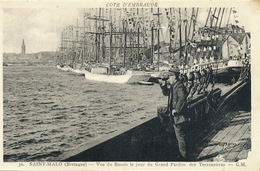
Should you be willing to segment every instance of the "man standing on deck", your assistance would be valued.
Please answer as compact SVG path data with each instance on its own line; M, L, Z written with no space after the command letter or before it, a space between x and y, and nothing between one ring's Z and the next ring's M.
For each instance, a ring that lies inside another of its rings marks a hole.
M191 155L187 150L191 148L187 148L190 143L192 143L187 141L187 121L189 121L189 119L187 109L187 97L188 95L185 87L181 81L179 80L178 73L168 73L167 78L164 78L164 80L159 80L160 86L164 95L168 97L167 114L170 115L171 121L171 128L174 128L175 133L178 143L178 144L180 155L181 160L190 160L190 155ZM161 114L164 114L159 111L158 111L159 118Z

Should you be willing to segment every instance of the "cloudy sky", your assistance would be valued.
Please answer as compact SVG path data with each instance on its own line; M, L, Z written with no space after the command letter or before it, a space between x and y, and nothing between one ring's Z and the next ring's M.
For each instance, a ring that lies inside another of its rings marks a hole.
M24 9L18 8L14 8L10 9L3 9L3 37L4 39L3 44L3 48L4 52L12 52L19 53L21 50L21 45L23 38L26 45L26 53L32 53L42 51L55 51L59 45L60 39L61 30L66 26L70 24L75 25L77 18L83 16L83 11L80 9L42 9L28 8Z
M77 18L80 24L82 23L83 15L83 9L69 8L64 9L56 8L45 8L41 9L37 8L4 8L3 11L3 48L4 52L8 52L20 53L22 40L24 39L26 46L26 53L32 53L42 51L55 51L59 47L60 41L60 36L62 29L69 25L76 25ZM238 11L235 15L238 16L238 20L240 21L240 25L244 25L247 30L249 24L245 14ZM203 8L205 9L200 9L198 21L199 23L204 24L207 16L207 9ZM234 17L233 13L230 21L234 23ZM223 23L226 22L224 18Z

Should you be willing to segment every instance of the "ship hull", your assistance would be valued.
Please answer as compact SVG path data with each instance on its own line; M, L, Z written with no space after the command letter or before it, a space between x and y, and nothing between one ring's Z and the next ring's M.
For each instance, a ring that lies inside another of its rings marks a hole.
M239 78L242 68L243 67L230 67L226 66L228 67L221 67L217 69L213 69L213 75L215 76L216 80L216 82L223 83L232 83L236 82Z
M68 66L64 66L62 67L59 65L55 66L57 67L57 69L64 71L69 71L69 67Z
M85 71L85 78L88 80L98 81L102 82L115 83L119 83L123 84L126 83L130 84L137 83L144 81L148 81L150 77L150 75L142 72L135 72L127 71L127 73L123 75L116 75L98 74L92 73L88 71Z
M84 76L85 74L85 70L76 69L69 67L68 67L70 72L71 72L77 75Z

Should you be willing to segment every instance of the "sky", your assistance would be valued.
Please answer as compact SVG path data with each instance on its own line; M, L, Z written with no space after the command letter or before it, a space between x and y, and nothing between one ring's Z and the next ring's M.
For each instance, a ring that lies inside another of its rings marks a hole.
M78 9L43 9L23 8L25 9L18 8L14 8L10 9L3 9L4 14L3 17L3 48L4 52L21 53L21 45L23 38L26 46L26 53L33 53L41 51L55 51L59 45L60 40L60 36L62 29L71 24L76 25L77 18L83 16L82 10Z
M69 8L64 9L58 8L41 8L43 9L35 8L4 8L3 11L3 48L4 52L11 53L21 53L21 48L22 40L24 39L26 47L26 53L33 53L43 51L56 51L60 44L60 39L61 31L68 25L76 25L77 19L82 26L83 14L83 9ZM249 22L246 15L240 11L240 13L238 9L236 14L232 14L229 22L234 23L234 15L240 21L239 25L244 25L246 30L250 32L249 26ZM207 16L207 12L208 8L201 8L199 14L198 22L202 25L204 24ZM224 17L223 23L227 22ZM189 10L188 13L189 16Z

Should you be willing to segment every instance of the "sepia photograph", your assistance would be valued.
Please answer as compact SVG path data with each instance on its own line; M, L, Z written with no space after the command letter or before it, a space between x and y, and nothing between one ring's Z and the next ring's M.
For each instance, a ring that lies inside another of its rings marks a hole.
M230 166L245 166L249 155L252 151L252 131L251 114L252 110L251 59L252 26L246 14L247 10L237 6L223 5L202 6L194 5L179 6L172 3L160 6L159 2L137 2L131 3L127 2L121 3L105 2L100 5L78 6L74 7L54 5L49 7L45 5L35 8L23 6L19 7L2 7L2 43L3 129L3 164L18 163L20 167L24 165L31 166L73 166L93 166L89 162L113 163L113 166L125 167L132 166L130 162L135 162L134 167L147 166L147 162L152 162L151 166L171 167L176 166L188 166L185 162L193 162L199 166L224 166L231 162Z

